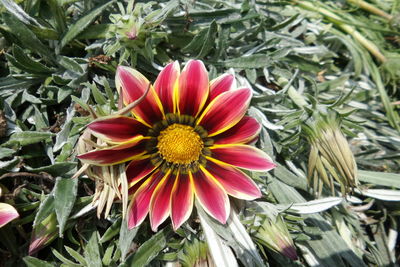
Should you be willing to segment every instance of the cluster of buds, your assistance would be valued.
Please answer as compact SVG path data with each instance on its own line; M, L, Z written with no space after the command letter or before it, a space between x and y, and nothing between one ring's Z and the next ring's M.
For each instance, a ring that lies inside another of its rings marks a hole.
M302 129L310 143L311 147L309 156L308 167L308 178L309 186L312 186L315 194L320 197L324 184L330 188L334 195L334 181L339 183L342 195L345 195L358 186L357 173L357 166L355 160L348 143L341 130L341 122L339 117L335 111L328 111L326 115L320 113L316 114L303 125Z

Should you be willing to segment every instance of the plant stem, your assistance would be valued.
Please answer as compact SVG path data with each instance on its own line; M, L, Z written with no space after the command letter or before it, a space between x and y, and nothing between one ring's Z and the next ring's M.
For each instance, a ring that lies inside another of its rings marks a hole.
M292 2L299 5L299 6L308 10L320 13L343 30L349 34L355 39L371 53L376 58L382 63L384 63L387 61L386 57L382 54L377 46L372 42L367 39L358 31L353 27L344 23L341 17L330 11L326 9L321 7L315 6L315 3L311 3L306 1L292 0Z
M362 0L348 0L346 1L357 6L360 8L365 10L373 14L383 17L388 20L392 20L393 18L393 16L378 8Z

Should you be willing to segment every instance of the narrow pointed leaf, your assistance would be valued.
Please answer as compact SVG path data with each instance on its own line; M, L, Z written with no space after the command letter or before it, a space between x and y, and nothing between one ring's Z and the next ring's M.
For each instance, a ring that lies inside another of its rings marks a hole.
M54 203L57 220L59 224L59 234L62 238L66 223L72 210L76 198L78 186L78 179L71 179L73 178L67 179L58 177L56 181L54 195L54 199L55 199Z
M92 23L96 18L98 16L108 7L116 1L114 0L106 3L94 9L86 15L82 17L70 27L68 31L63 37L60 43L60 45L59 49L61 50L62 48L76 37Z

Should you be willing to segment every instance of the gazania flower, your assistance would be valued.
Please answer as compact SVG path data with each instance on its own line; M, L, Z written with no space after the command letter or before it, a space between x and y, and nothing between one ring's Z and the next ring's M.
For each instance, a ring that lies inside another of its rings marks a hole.
M226 223L230 210L229 195L241 199L251 200L262 196L256 184L241 169L256 171L268 171L276 166L265 153L249 144L256 139L261 127L255 119L245 116L252 94L249 88L238 89L234 88L234 76L225 74L210 82L205 67L201 61L190 60L181 73L178 62L170 63L162 70L152 87L149 82L143 75L131 68L119 66L116 75L116 86L126 106L140 97L150 87L149 92L141 103L132 109L132 117L118 115L98 119L88 125L94 135L110 145L107 147L79 155L79 159L86 163L103 166L127 162L126 174L130 188L131 200L128 210L128 227L132 228L142 223L148 213L152 228L155 232L159 225L170 216L174 229L179 228L190 216L195 198L210 215L222 223Z

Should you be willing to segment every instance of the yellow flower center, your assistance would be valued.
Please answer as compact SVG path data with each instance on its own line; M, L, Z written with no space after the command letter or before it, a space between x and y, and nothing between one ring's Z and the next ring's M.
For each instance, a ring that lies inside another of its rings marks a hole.
M204 146L203 142L200 136L195 132L193 127L185 125L179 124L172 124L165 129L161 131L158 137L158 142L157 147L161 155L166 161L177 164L189 164L199 159L202 150Z

